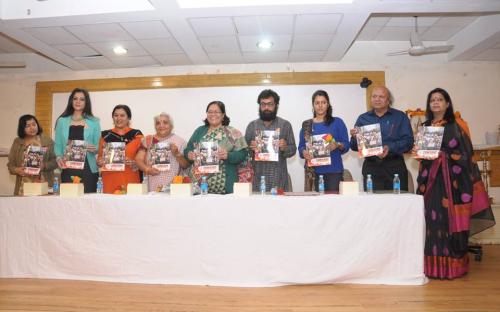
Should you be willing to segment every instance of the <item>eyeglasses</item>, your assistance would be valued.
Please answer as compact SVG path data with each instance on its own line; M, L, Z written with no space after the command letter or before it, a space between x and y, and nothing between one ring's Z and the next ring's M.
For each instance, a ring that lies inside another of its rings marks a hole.
M219 111L207 111L207 115L219 115L223 113Z
M273 102L261 102L260 105L262 107L267 107L271 108L275 106L276 104Z

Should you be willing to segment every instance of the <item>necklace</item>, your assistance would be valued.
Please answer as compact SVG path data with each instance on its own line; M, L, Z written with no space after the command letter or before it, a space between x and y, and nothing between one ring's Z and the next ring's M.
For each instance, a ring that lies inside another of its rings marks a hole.
M80 118L75 119L73 115L71 117L72 122L73 121L78 122L84 120L84 119L81 115Z

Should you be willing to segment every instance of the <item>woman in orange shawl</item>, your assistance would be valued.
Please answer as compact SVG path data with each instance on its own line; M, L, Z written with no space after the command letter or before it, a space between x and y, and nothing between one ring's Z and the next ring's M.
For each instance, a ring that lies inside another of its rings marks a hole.
M135 157L141 145L141 140L143 136L140 130L130 128L129 126L132 115L130 108L126 105L118 105L113 108L112 116L114 125L113 129L102 131L99 146L99 150L98 165L102 167L104 162L103 159L103 152L105 144L113 142L125 142L125 167L123 171L107 171L102 168L102 175L104 187L104 193L112 193L124 191L129 183L140 183L140 173L135 162Z

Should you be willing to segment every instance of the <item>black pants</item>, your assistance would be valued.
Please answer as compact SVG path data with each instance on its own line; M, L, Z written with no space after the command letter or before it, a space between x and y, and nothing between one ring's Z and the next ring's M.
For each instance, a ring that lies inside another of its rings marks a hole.
M98 178L98 173L92 173L87 158L85 161L84 169L80 170L76 169L63 169L61 173L61 183L72 183L71 176L76 176L80 177L82 182L84 186L84 193L96 193L96 185Z
M340 181L343 181L343 173L324 173L326 174L322 174L324 180L325 192L337 192L339 191L339 187ZM319 174L315 173L315 188L317 191L319 190L318 185L319 178Z
M377 157L372 157L365 159L362 169L364 190L366 190L366 178L368 174L371 174L373 184L373 188L375 191L380 190L393 190L393 185L394 173L399 175L401 190L404 191L408 191L408 171L405 164L403 156L389 156L381 160Z

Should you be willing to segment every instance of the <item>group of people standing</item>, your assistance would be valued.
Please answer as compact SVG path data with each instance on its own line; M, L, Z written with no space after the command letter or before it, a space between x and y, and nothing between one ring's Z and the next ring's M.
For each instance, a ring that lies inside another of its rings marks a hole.
M372 177L374 190L392 189L394 173L401 177L401 190L408 190L408 172L402 155L407 152L416 153L410 121L404 113L392 107L393 97L387 87L374 87L371 96L371 110L359 116L349 136L346 125L340 117L334 117L328 92L319 89L312 96L313 117L305 120L300 131L298 149L290 122L278 116L280 97L274 90L261 91L257 99L259 118L248 123L244 137L240 131L232 127L224 103L215 100L207 105L205 123L197 128L187 142L173 133L174 123L170 114L162 113L154 117L155 134L144 136L141 131L130 127L132 113L128 105L117 105L112 109L113 129L101 131L99 119L93 115L89 93L84 89L77 88L72 91L65 110L56 121L54 141L44 135L35 115L24 115L19 119L18 136L14 141L9 156L8 168L16 177L15 195L21 195L23 182L37 180L52 183L54 169L61 168L61 182L70 182L75 175L81 178L86 193L95 192L100 168L103 164L103 148L107 142L125 142L125 171L101 171L105 193L112 193L130 183L138 183L147 175L149 191L154 191L171 183L173 177L184 170L196 184L203 176L194 164L196 159L196 146L202 141L217 141L218 147L219 171L206 176L209 193L222 194L232 193L234 182L250 180L254 191L259 191L260 176L265 176L267 191L274 188L292 191L287 166L287 159L299 152L299 156L307 161L313 157L306 145L311 136L326 134L332 137L327 146L331 160L329 165L314 167L305 166L306 189L318 189L318 177L322 174L326 191L337 191L344 172L342 157L350 149L357 151L356 135L358 127L373 124L380 124L384 151L379 155L365 158L362 170L364 185L368 174ZM439 158L431 160L420 159L417 193L424 195L426 225L425 272L429 277L451 279L464 275L468 268L467 245L469 235L494 224L493 215L474 159L469 130L465 122L455 115L451 99L447 91L437 88L428 93L425 126L444 126L444 135ZM279 129L278 161L255 161L254 155L258 148L255 134L261 131L275 131ZM85 140L86 155L83 169L71 169L66 166L64 152L69 140ZM23 154L30 145L46 147L40 175L30 177L23 168ZM149 154L152 147L159 142L169 142L171 153L170 170L163 171L153 168ZM479 220L480 228L471 229L474 220Z

